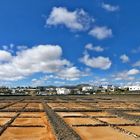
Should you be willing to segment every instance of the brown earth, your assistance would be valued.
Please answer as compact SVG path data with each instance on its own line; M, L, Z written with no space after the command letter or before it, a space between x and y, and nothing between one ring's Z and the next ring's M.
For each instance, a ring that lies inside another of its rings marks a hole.
M131 132L136 133L134 134L140 135L140 126L123 126L119 128L122 128Z
M6 123L11 119L9 118L0 118L0 125L4 125Z
M78 112L58 112L57 114L61 116L61 117L66 116L86 116L82 113Z
M81 127L77 128L79 127L74 127L74 130L80 135L83 140L135 140L135 139L122 133L118 132L119 131L112 129L114 128L106 127Z
M49 132L51 131L44 128L23 128L11 127L13 128L8 128L3 134L0 138L0 140L55 140L53 135Z
M13 117L16 113L12 112L0 112L0 117L9 116L9 117Z
M132 124L136 122L132 121L120 118L98 118L99 120L104 121L108 123L115 124Z
M83 114L90 116L112 116L112 114L105 112L83 112Z
M94 119L86 118L64 118L65 122L66 122L71 125L75 125L84 124L102 124L100 122Z
M127 114L133 115L140 116L140 112L124 112Z
M29 127L31 128L27 127L10 127L7 129L6 130L2 135L1 137L0 135L0 140L55 140L55 137L53 133L49 123L44 113L41 113L39 114L41 118L18 118L11 124L14 125L20 125L18 126L22 125L26 126L27 124L27 126L32 125L41 125L45 127ZM32 114L33 116L33 113L29 114L31 115ZM28 114L23 114L26 115Z

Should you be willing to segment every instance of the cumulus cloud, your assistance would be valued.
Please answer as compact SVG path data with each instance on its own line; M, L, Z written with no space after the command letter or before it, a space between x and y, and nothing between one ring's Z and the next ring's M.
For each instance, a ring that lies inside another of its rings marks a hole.
M37 79L35 78L31 80L31 85L34 86L40 86L44 85L45 81L42 79Z
M140 61L138 61L134 63L133 66L135 67L139 67L140 65Z
M109 28L105 26L100 27L98 26L94 27L89 33L89 35L90 35L100 40L105 39L111 37L112 37L113 33L112 35L112 29Z
M120 72L113 76L115 79L116 80L133 80L136 78L134 76L140 73L140 71L137 69L131 69L129 70Z
M76 80L80 78L82 73L80 70L75 67L69 67L71 68L62 69L57 75L59 78L69 80Z
M16 55L13 55L8 52L1 50L0 53L0 61L4 61L4 63L0 63L0 79L9 81L22 79L35 73L44 73L49 75L49 77L45 77L46 79L43 78L43 81L47 80L47 78L54 78L70 80L74 80L80 78L81 76L85 76L83 72L82 72L69 61L65 59L62 59L62 52L63 54L61 47L57 45L39 45L34 47L19 51L18 51ZM32 82L40 83L42 82L42 78L41 80L33 80Z
M56 45L57 46L47 45L39 45L39 46L31 48L31 49L24 50L20 52L18 52L17 56L13 58L13 62L15 66L23 70L25 70L31 72L55 72L61 67L65 65L69 65L70 64L69 61L68 61L64 59L63 60L61 59L62 51L61 47Z
M129 57L125 54L124 54L120 56L120 60L121 59L123 63L125 63L129 62Z
M103 52L104 50L105 49L100 46L94 46L90 43L85 46L86 49L98 52Z
M17 51L19 51L23 50L28 49L28 46L22 45L15 46L15 45L11 43L10 45L3 45L2 48L3 50L13 53Z
M16 49L20 51L20 50L24 50L28 49L28 47L24 45L19 45L21 46L17 46Z
M134 75L139 74L140 71L137 69L132 69L128 71L127 74L128 75Z
M118 11L119 10L119 6L117 4L116 6L105 3L102 3L101 7L106 10L110 12Z
M91 67L94 68L98 68L104 70L106 70L110 68L112 63L110 59L107 57L100 56L96 57L94 57L90 58L89 54L86 53L80 60L80 61L86 65Z
M47 18L46 24L49 25L64 25L68 28L72 29L73 30L85 30L89 28L90 23L94 21L94 19L90 17L89 16L83 9L72 11L68 11L68 9L64 7L54 7L51 12L48 19Z
M0 62L5 62L10 61L12 57L10 53L6 51L2 50L0 50Z
M54 81L54 83L58 85L62 85L67 84L63 81Z
M69 67L66 67L62 69L61 69L56 73L53 75L46 75L44 78L44 80L53 79L57 79L58 80L59 79L64 80L68 80L72 81L77 80L84 76L88 76L90 72L90 70L88 69L83 70L85 71L80 71L77 67L73 66Z
M108 85L113 83L110 83L110 79L106 78L98 77L94 77L95 80L91 80L88 82L92 85L100 86L103 85Z
M127 81L131 81L135 79L135 77L131 76L127 77L129 76L123 75L119 75L117 76L116 76L115 80L118 81L126 80Z
M3 45L2 48L4 50L8 50L9 47L7 45Z

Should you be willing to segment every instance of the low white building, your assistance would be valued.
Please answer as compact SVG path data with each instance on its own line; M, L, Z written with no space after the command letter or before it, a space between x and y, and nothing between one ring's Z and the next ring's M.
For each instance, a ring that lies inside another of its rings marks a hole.
M103 92L107 91L114 92L115 91L115 87L112 85L104 85L106 86L102 86L101 85L102 89Z
M128 86L129 91L140 91L140 86Z
M65 95L70 94L70 89L64 88L56 88L57 94L59 95L63 95L61 94Z
M83 88L82 86L82 91L88 91L93 90L93 87L91 86L84 86Z

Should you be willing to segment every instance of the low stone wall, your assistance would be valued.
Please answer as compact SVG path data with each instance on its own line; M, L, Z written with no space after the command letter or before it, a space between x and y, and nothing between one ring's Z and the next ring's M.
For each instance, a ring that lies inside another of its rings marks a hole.
M82 140L78 134L67 124L61 119L63 118L59 117L60 116L56 114L47 104L43 102L43 105L46 113L49 119L50 124L53 126L53 129L56 136L57 140Z

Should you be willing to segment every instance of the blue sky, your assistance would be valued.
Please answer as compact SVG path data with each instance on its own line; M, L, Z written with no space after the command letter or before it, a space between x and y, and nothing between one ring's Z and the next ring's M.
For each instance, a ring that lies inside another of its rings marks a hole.
M17 86L26 86L30 85L34 86L39 85L58 85L87 83L94 84L130 84L135 83L139 84L140 70L139 71L140 63L140 56L139 58L140 50L140 19L138 14L140 13L140 2L136 0L135 3L130 0L125 1L119 0L88 0L84 1L78 0L58 0L60 1L52 0L8 0L1 0L0 3L0 85Z

